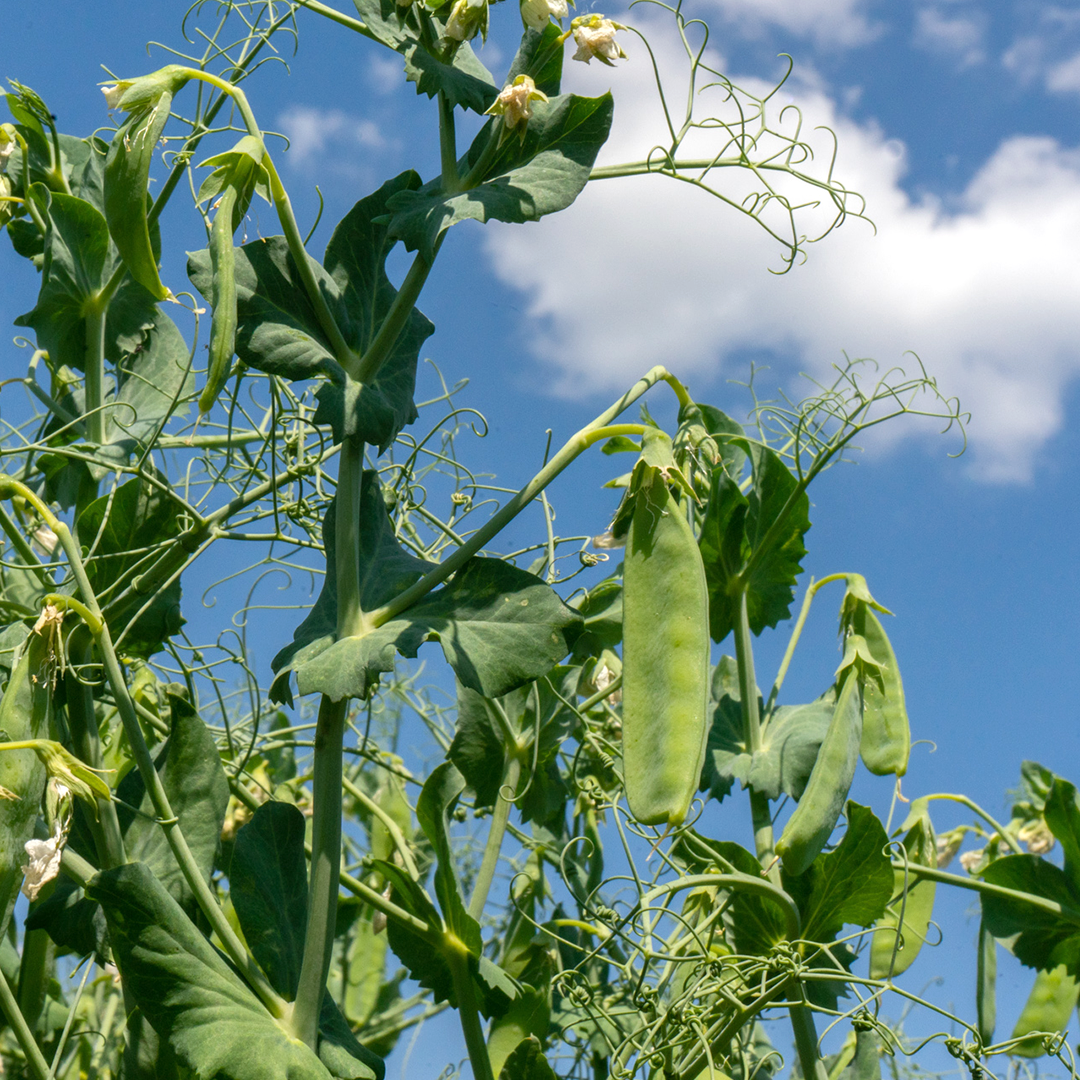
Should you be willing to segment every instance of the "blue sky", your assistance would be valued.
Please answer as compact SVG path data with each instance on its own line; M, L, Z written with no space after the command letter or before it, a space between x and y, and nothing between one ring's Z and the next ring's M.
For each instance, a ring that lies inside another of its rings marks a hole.
M935 740L915 750L906 793L961 789L998 814L1026 756L1080 779L1077 537L1080 533L1080 395L1080 8L1031 0L899 2L851 0L692 0L687 12L710 20L713 63L746 86L780 75L784 51L796 60L783 102L800 106L807 128L828 124L839 136L836 174L864 195L877 231L854 219L809 252L807 263L778 278L779 250L755 226L696 192L657 178L593 184L568 212L534 226L454 229L420 305L438 327L427 352L450 379L473 379L461 401L486 413L493 431L474 451L509 486L525 482L539 464L549 426L557 445L653 363L665 363L703 399L740 416L748 400L728 379L745 379L751 361L771 366L759 381L798 394L800 370L822 378L844 352L898 365L914 349L942 389L972 412L967 453L952 460L959 443L913 423L869 444L858 465L834 468L815 487L807 573L862 571L876 596L898 615L888 626L903 670L915 737ZM354 201L406 166L431 176L437 160L434 111L400 80L396 59L370 43L312 17L301 20L300 50L286 73L271 64L247 88L262 124L292 136L283 172L303 224L315 220L318 183L328 204L313 250ZM103 62L121 77L161 66L168 57L141 51L148 38L175 44L182 3L41 1L4 14L2 71L36 88L59 116L61 130L82 134L109 121L97 89ZM616 94L616 123L605 162L640 156L659 138L644 49L627 36L629 59L614 69L567 64L570 88ZM599 489L612 464L598 455L552 492L563 533L601 532L613 507L613 494ZM786 684L791 701L821 692L835 666L835 597L824 594L807 632L811 642ZM32 273L0 246L0 314L7 323L34 303ZM192 215L178 205L167 216L165 282L183 288L183 248L201 245ZM482 58L495 73L506 67L519 31L513 3L493 8L494 33ZM662 64L674 53L655 13L643 5L630 14L609 5L604 13L649 27ZM269 619L265 642L255 642L264 663L287 635L291 621ZM784 643L762 642L761 679L770 678ZM971 982L954 975L945 996L970 1009ZM7 346L7 377L16 375L25 355ZM975 927L960 920L952 931L967 948ZM859 794L881 806L885 789L867 784ZM265 207L252 229L278 231ZM530 534L523 525L506 542L509 549ZM941 808L940 828L963 819Z

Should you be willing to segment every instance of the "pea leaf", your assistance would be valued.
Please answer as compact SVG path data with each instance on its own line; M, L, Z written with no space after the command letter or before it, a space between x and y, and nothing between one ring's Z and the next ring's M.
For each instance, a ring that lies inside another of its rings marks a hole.
M997 939L1015 938L1011 945L1013 953L1026 966L1047 970L1065 963L1070 974L1080 978L1080 891L1065 872L1044 859L1028 854L1006 856L992 862L983 873L983 879L989 883L1055 901L1064 909L1060 914L1035 906L1018 898L980 892L984 922L989 932Z
M556 1075L544 1056L540 1040L534 1035L530 1035L519 1043L507 1059L499 1075L499 1080L557 1080Z
M806 550L801 539L810 527L808 495L782 460L773 450L753 442L742 445L752 463L753 481L749 496L744 496L722 463L714 469L712 486L700 541L710 595L710 631L714 641L720 642L731 632L737 619L741 587L746 587L750 627L755 635L789 617L796 582Z
M599 657L603 650L615 648L622 641L623 600L621 579L613 577L604 580L585 592L570 600L570 606L580 614L583 620L579 629L572 630L572 651L574 659L579 662L589 657Z
M1075 885L1080 885L1080 801L1076 787L1071 783L1056 776L1046 800L1044 811L1046 823L1053 835L1062 845L1064 853L1064 869Z
M237 833L229 871L230 895L246 940L256 960L277 992L289 1000L294 999L302 965L304 936L306 931L308 878L304 844L306 822L300 811L288 803L271 801L263 804Z
M506 84L511 86L519 74L525 74L532 78L538 90L553 98L559 94L563 65L564 52L561 27L549 22L541 32L527 27L523 34L518 51L507 73Z
M533 221L571 205L586 184L595 159L609 132L613 107L610 93L596 99L572 95L556 96L547 103L537 102L523 143L516 138L505 139L478 184L463 192L445 193L439 178L417 190L401 191L388 201L391 235L402 240L409 250L419 250L431 258L436 241L450 226L465 220L518 222ZM490 120L481 130L458 167L463 176L480 160L491 140L501 137L502 125Z
M132 863L96 874L86 891L105 911L113 953L127 989L159 1036L169 1044L180 1063L201 1076L213 1076L228 1080L329 1080L331 1074L309 1048L285 1035L239 977L227 966L145 864Z
M419 350L434 327L421 313L413 310L383 366L370 385L348 384L304 288L284 237L277 236L243 245L236 253L238 324L235 352L250 367L293 380L323 377L328 380L318 391L317 422L331 424L336 440L353 435L384 450L416 415L413 395ZM309 264L346 343L358 355L362 355L376 335L397 294L385 271L384 260L394 245L385 226L373 223L385 213L388 198L420 185L416 174L408 171L383 185L377 192L359 201L338 225L326 249L324 266L309 257ZM208 299L212 297L212 275L208 248L189 254L188 273L197 289Z
M335 640L337 613L335 511L323 522L328 574L315 606L295 633L293 642L271 661L276 677L270 692L274 701L291 701L289 674L296 671L300 693L326 693L334 699L368 696L381 673L393 670L396 654L413 658L424 641L437 640L462 683L490 697L501 695L547 673L569 651L565 632L579 617L541 580L498 559L473 558L445 586L427 595L396 618L362 636ZM405 552L397 542L382 498L377 473L365 472L361 485L360 572L362 606L372 611L418 579L429 565Z

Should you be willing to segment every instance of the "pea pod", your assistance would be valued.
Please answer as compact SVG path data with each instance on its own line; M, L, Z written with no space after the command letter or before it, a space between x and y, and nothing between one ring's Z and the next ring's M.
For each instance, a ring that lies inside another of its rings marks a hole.
M879 666L867 675L863 688L863 724L861 746L861 756L868 770L875 775L895 774L898 778L906 773L910 751L910 730L903 687L895 654L879 619L869 605L862 603L857 606L852 622L854 634L862 635L871 654Z
M15 799L5 797L0 806L0 937L6 927L22 878L22 866L25 861L24 844L32 838L46 779L46 771L33 750L10 750L0 753L0 786ZM51 681L46 665L51 645L44 635L32 631L14 667L0 703L0 727L9 741L18 742L48 737Z
M1045 1052L1042 1036L1038 1033L1064 1031L1068 1026L1071 1014L1080 996L1080 984L1069 975L1064 964L1051 969L1038 971L1033 987L1012 1034L1013 1039L1024 1038L1022 1042L1010 1052L1016 1055L1031 1058L1041 1057Z
M147 186L154 153L169 116L172 93L165 89L151 104L136 110L118 130L109 148L104 169L104 211L110 234L129 273L158 300L169 299L172 294L160 281L157 258L153 250L147 217Z
M928 933L934 905L936 882L916 878L911 874L898 869L894 874L894 899L885 914L878 922L872 939L870 955L870 978L890 978L905 972L916 959ZM936 840L928 815L923 814L909 830L902 841L909 863L936 868Z
M684 820L699 783L706 745L709 671L708 594L703 564L693 532L669 490L660 469L639 465L641 478L628 531L624 567L623 632L623 705L622 728L624 783L630 811L639 822L649 825L677 825Z
M237 326L237 295L235 277L235 249L233 243L233 222L238 193L235 187L229 186L222 191L212 226L210 240L210 256L212 276L212 317L206 385L199 399L200 415L208 413L215 403L228 377L235 349L235 338Z
M990 1045L993 1041L996 1024L996 998L997 944L996 940L987 928L985 918L980 921L978 940L976 999L978 1029L983 1045Z
M858 759L862 728L862 707L860 681L855 664L843 669L831 720L803 794L776 845L776 853L782 857L785 871L793 876L803 873L820 853L836 825L850 789Z

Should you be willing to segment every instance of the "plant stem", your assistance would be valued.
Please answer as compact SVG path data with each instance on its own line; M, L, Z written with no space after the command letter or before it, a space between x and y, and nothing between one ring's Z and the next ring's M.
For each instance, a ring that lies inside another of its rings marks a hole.
M346 439L342 445L335 501L335 527L337 602L337 639L364 633L367 628L362 603L360 576L360 493L362 480L364 442L354 437Z
M470 968L470 956L467 947L448 931L444 936L443 951L451 971L460 1021L475 1080L494 1080L492 1069L477 1004L474 980Z
M107 303L91 302L86 315L86 348L84 360L85 382L84 380L85 396L84 410L88 441L99 446L105 444L104 385L104 351L106 318L108 307Z
M373 40L377 40L365 24L361 21L344 14L316 0L296 0L299 5L325 17L334 22Z
M966 807L983 819L998 834L1014 854L1022 854L1022 848L993 817L971 799L963 795L947 793L935 793L925 797L927 801L936 800L946 800L953 801Z
M23 950L19 969L18 998L19 1009L31 1031L36 1028L44 1005L51 952L51 940L46 930L26 930L23 940Z
M413 585L389 602L369 614L369 625L376 627L385 624L450 577L524 509L545 488L584 451L595 442L608 436L607 425L660 381L671 377L664 367L656 366L640 379L616 402L572 437L536 476L469 538L465 544Z
M312 850L309 891L308 917L303 958L292 1022L294 1035L313 1049L317 1049L319 1016L332 954L336 922L341 864L341 808L343 739L348 698L336 703L324 696L320 706L315 738L313 787Z
M447 193L457 192L459 185L459 176L457 168L456 133L455 126L454 105L441 90L438 96L439 110L440 152L441 156L442 184L443 191Z
M53 1080L53 1075L24 1017L19 1009L13 993L2 971L0 971L0 1010L15 1034L17 1040L25 1056L34 1080Z
M744 584L741 590L735 634L736 655L739 680L744 742L749 754L757 753L762 746L757 684L748 611L748 590ZM779 869L776 865L770 804L768 797L751 789L749 794L757 858L767 870L771 880L779 886Z
M481 918L495 874L521 772L521 748L510 748L500 790L493 810L490 827L483 858L468 906L468 913L478 922Z
M796 1044L797 1051L804 1080L827 1080L827 1072L818 1052L817 1037L812 1013L806 1004L790 1006L789 1013Z
M407 842L399 826L387 812L347 778L343 776L343 788L371 814L377 818L387 830L406 870L415 881L420 881L421 877Z

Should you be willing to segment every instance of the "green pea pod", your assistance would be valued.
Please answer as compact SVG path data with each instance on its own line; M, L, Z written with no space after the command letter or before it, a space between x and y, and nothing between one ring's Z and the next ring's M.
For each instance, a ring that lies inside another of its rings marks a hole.
M149 107L136 110L116 133L107 153L104 174L104 211L110 234L129 273L158 300L168 299L173 295L161 282L156 258L152 248L147 213L147 192L149 173L155 150L169 116L172 94L165 89Z
M776 853L782 857L785 871L796 876L804 872L822 850L838 821L850 788L858 759L862 728L861 683L854 665L843 670L831 720L803 794L776 845Z
M910 751L910 730L902 682L895 654L879 619L869 605L860 603L853 619L853 632L861 635L879 667L867 672L863 689L863 724L861 746L861 756L868 770L875 775L895 774L898 778L906 773Z
M629 810L639 822L649 825L677 825L684 820L699 783L706 745L709 671L708 594L703 564L695 538L685 515L672 496L659 468L644 467L628 532L624 563L622 729L624 781Z
M980 1038L984 1046L992 1044L996 1025L996 998L997 944L996 940L986 927L985 918L980 923L978 942L976 1000L978 1029Z
M1068 1027L1070 1016L1080 997L1080 984L1068 973L1065 965L1060 965L1052 969L1038 971L1030 994L1011 1037L1024 1040L1010 1052L1016 1055L1031 1058L1041 1057L1045 1052L1041 1033L1062 1032Z
M229 186L222 192L212 226L210 240L210 258L212 274L212 317L206 385L199 399L200 416L211 410L228 378L235 349L235 338L237 326L237 295L235 277L235 249L233 243L233 213L237 198L237 188Z
M906 971L915 960L928 934L935 899L936 883L925 879L916 879L913 874L898 870L894 874L894 898L885 914L877 923L872 939L870 957L870 978L892 978ZM909 863L936 868L936 840L928 816L924 816L913 825L902 841ZM901 909L904 914L901 927Z
M0 938L7 926L22 878L22 866L26 860L24 845L32 837L46 780L46 769L32 749L0 751L0 787L5 790L4 801L0 803ZM51 646L45 636L32 631L14 668L0 703L0 727L9 741L17 742L48 737L52 678L45 668Z

